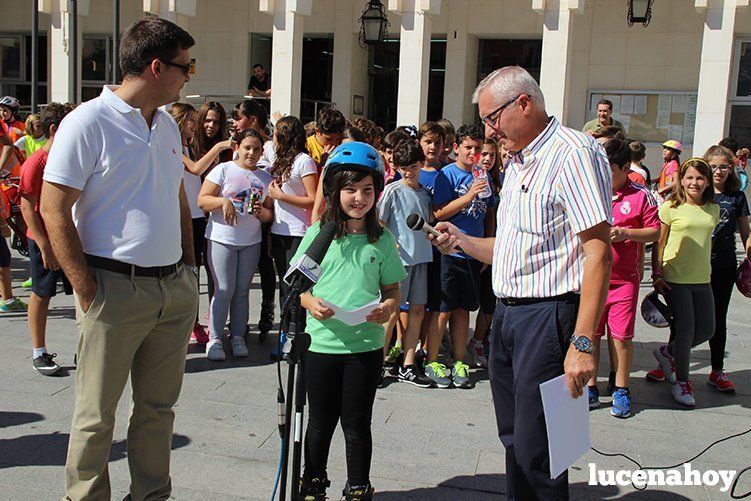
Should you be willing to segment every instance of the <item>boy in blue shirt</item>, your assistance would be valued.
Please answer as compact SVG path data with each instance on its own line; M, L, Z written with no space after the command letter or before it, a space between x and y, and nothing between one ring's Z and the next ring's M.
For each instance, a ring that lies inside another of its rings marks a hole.
M381 221L394 235L398 244L400 257L408 276L400 282L401 300L409 305L407 324L403 342L404 354L403 364L398 370L397 376L400 381L407 382L420 387L430 387L434 383L414 367L416 347L425 311L428 293L428 264L433 259L432 246L423 233L414 231L408 227L406 220L410 214L417 213L427 221L432 219L430 195L419 182L419 176L425 157L423 150L416 139L408 139L400 142L393 150L393 164L397 169L402 178L386 186L382 197L378 204L378 216ZM387 349L394 323L397 318L393 317L386 326L385 337L385 349Z
M441 255L441 301L437 337L428 339L428 363L425 370L427 376L435 380L445 376L446 367L438 362L438 351L442 334L448 324L452 342L454 363L451 374L454 386L461 388L470 388L469 368L463 361L466 351L469 323L469 312L479 308L479 293L478 288L481 263L465 255ZM487 191L488 183L487 178L474 179L472 169L476 158L482 150L484 136L476 126L464 125L457 130L455 150L457 161L442 168L435 180L433 201L436 219L453 223L464 233L476 237L483 237L485 215L492 198L492 193L484 199L479 197Z

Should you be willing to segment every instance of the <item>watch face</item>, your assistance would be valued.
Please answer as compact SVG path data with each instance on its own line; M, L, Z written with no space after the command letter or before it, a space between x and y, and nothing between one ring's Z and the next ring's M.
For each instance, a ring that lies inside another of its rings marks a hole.
M586 351L590 349L591 344L589 339L583 336L578 336L575 341L574 344L575 348L580 351Z

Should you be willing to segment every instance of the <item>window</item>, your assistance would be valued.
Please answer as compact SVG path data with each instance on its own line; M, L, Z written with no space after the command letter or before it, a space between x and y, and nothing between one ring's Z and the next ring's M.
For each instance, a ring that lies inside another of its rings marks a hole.
M20 33L6 33L0 35L0 95L10 95L16 97L21 102L22 106L29 106L31 99L31 35ZM38 95L41 102L46 101L47 91L47 55L48 51L46 34L40 33L38 40L37 54L38 66Z
M731 86L729 114L728 134L737 139L742 146L751 146L751 120L749 119L751 111L751 38L740 38L736 40L734 49L733 81Z
M111 54L111 36L105 35L83 35L81 55L81 103L101 95L102 86L113 82L112 75L112 64L110 60Z

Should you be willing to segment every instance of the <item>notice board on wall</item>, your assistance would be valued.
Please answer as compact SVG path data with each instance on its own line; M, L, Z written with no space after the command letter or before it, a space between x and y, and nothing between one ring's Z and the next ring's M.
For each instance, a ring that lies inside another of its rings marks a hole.
M596 117L597 103L600 99L610 100L613 104L613 117L622 123L628 138L646 143L661 143L669 139L677 140L685 144L693 144L696 115L697 92L620 90L591 90L589 94L588 107L588 121Z

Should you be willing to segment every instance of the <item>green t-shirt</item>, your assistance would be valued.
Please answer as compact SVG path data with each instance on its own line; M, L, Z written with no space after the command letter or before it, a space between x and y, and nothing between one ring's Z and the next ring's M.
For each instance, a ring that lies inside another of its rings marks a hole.
M586 123L582 129L582 132L587 132L596 131L602 127L599 123L598 119L596 118ZM625 129L622 123L616 120L611 117L612 124L611 124L621 129L625 133Z
M712 233L719 221L720 207L714 203L706 203L701 206L683 204L673 208L671 202L667 200L659 209L659 218L661 222L669 226L670 230L663 254L663 276L666 281L681 284L705 284L710 282L711 268L711 239Z
M382 285L390 285L400 282L407 275L398 253L395 239L392 233L385 229L383 234L375 244L369 243L366 235L347 235L333 241L321 264L322 272L318 282L314 286L311 291L314 296L322 298L344 309L355 309L372 301L378 297ZM383 348L384 340L383 325L366 322L353 327L333 318L321 322L307 314L307 331L311 336L310 351L318 353L335 354L361 353ZM290 262L294 263L304 253L320 231L320 223L314 223L307 231L297 251Z

